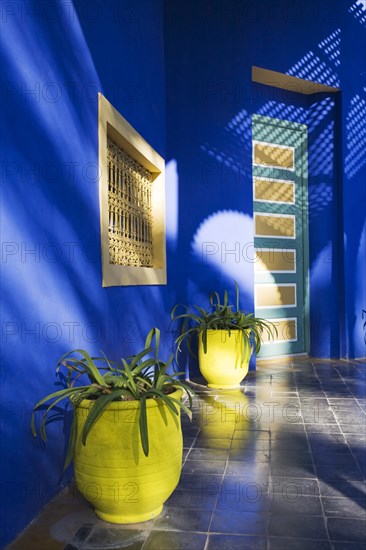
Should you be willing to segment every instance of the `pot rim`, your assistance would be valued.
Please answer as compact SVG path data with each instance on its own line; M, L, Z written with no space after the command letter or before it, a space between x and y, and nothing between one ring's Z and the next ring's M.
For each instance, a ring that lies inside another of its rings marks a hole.
M138 409L139 407L140 400L128 400L124 401L113 401L107 405L106 409L103 412L110 410L121 409L131 410L132 409ZM161 404L164 404L161 398L148 398L146 401L147 408L157 407ZM89 409L97 400L85 399L75 406L78 408ZM180 400L183 394L183 389L175 385L175 391L167 395L176 399Z

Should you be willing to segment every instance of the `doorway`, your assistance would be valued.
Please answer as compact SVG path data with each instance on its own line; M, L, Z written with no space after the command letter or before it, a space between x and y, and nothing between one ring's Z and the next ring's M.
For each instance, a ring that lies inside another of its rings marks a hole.
M252 115L252 141L253 205L255 260L254 267L254 299L256 316L271 320L277 328L277 334L272 340L265 336L259 357L267 357L309 353L309 306L308 211L307 127L307 125L258 115Z

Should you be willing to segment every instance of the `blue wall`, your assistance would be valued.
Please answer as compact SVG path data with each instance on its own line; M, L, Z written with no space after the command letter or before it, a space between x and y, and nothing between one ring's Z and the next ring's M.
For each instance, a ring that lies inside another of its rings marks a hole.
M342 21L341 76L342 98L342 145L343 149L342 162L343 176L342 207L344 234L344 302L345 312L344 327L345 333L344 354L351 357L365 356L365 334L363 329L366 316L366 185L366 79L365 73L366 59L366 12L357 2L348 2L351 6L347 15Z
M2 118L3 124L2 177L2 284L1 445L1 546L16 535L37 513L62 485L57 486L63 460L60 426L50 429L46 450L31 437L29 425L31 409L37 399L54 390L56 361L65 351L81 347L96 353L100 348L116 359L139 349L148 330L152 325L169 326L168 311L174 301L174 291L167 288L101 288L101 272L97 165L98 161L97 94L100 90L161 155L165 155L165 98L162 1L74 2L60 2L5 2L1 3L2 39Z
M184 258L185 275L179 290L183 300L192 300L192 292L199 297L208 285L223 289L235 275L243 292L243 307L253 308L252 217L251 146L251 114L255 113L309 124L309 210L311 355L321 357L357 357L365 355L362 312L366 305L364 285L365 275L365 73L365 10L354 1L322 2L315 0L288 2L247 1L199 2L179 0L165 3L166 42L168 157L176 160L179 185L180 257ZM251 83L251 66L258 66L342 89L340 93L303 95Z
M251 165L251 116L253 112L305 122L311 126L312 165L310 214L311 276L311 315L322 322L324 338L313 339L311 353L322 356L364 356L362 309L366 309L365 288L365 76L365 16L353 1L331 2L304 0L294 2L186 0L35 2L2 2L2 175L2 257L1 468L2 544L14 537L56 492L61 464L59 427L52 428L46 450L29 433L30 411L35 401L55 387L54 365L61 354L70 349L84 346L92 352L103 349L114 358L137 350L151 325L159 325L164 332L164 353L170 349L169 310L176 301L206 303L207 290L228 288L234 278L239 282L244 309L253 309L253 243ZM101 91L167 161L167 214L168 286L150 288L101 288L97 167L97 91ZM251 82L252 64L341 87L341 98L334 101L320 96L304 99L287 92L283 97ZM319 157L318 144L325 142L325 160ZM197 365L190 365L193 376ZM333 119L338 126L328 127Z
M341 126L340 97L339 93L309 95L307 120L308 128L308 178L309 207L310 305L310 337L311 341L310 354L316 357L337 357L341 356L342 334L343 303L341 294L343 265L343 225L340 213L342 187L342 171L340 163L341 155L341 141L340 134Z

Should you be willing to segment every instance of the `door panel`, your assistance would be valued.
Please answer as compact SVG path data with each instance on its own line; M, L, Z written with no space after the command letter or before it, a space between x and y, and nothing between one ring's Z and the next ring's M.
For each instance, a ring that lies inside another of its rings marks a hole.
M279 180L272 180L264 178L256 177L254 179L254 200L257 201L269 203L274 203L295 204L295 184L293 181Z
M267 214L256 212L258 213L254 213L255 231L255 237L267 237L290 238L296 238L296 221L294 215Z
M262 307L273 308L282 308L283 306L290 307L296 307L296 290L297 286L296 283L291 283L285 284L276 283L272 284L256 284L255 289L255 306L258 308Z
M255 312L257 316L271 320L277 327L278 335L274 341L264 340L260 354L261 357L302 353L308 352L308 276L307 197L307 126L254 114L253 119L253 201L256 259L254 268L255 278Z

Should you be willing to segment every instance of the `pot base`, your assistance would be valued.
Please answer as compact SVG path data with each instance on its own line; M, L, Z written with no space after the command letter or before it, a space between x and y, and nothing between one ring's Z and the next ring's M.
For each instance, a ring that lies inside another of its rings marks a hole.
M143 522L148 521L156 517L161 513L163 509L163 504L156 509L147 513L142 514L122 515L114 514L110 514L102 512L95 508L95 512L98 517L103 520L110 523L121 524L128 524L139 523Z
M237 389L241 387L240 384L227 385L221 384L213 384L209 383L207 386L209 387L207 388L218 389L228 390L231 389Z

